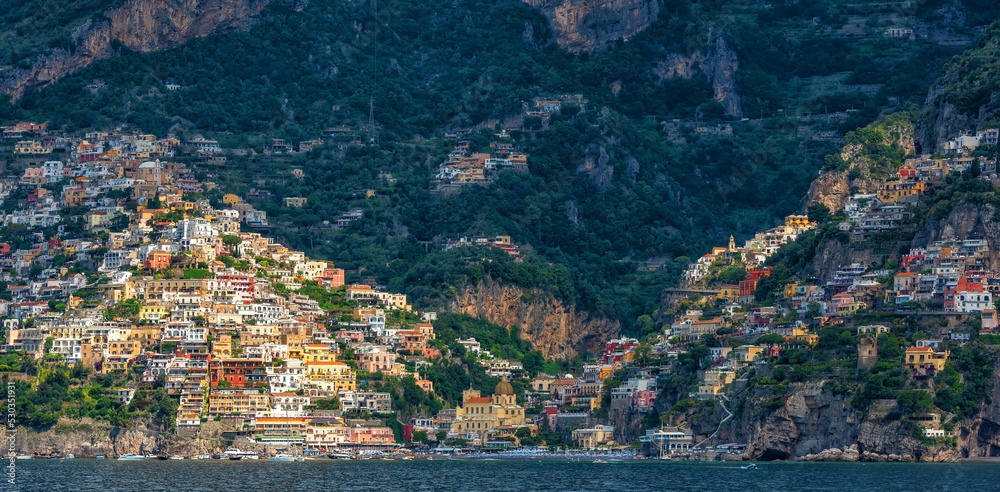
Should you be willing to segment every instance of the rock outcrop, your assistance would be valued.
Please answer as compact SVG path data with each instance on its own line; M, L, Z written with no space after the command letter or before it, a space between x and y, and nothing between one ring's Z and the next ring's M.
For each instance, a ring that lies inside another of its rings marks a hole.
M944 216L929 214L922 225L916 232L913 241L913 246L924 248L936 241L957 238L964 239L981 238L986 240L989 246L989 250L985 257L986 262L982 267L994 270L1000 268L1000 222L995 220L996 209L993 205L963 201L957 204Z
M714 98L723 106L727 115L738 118L742 116L741 101L736 85L736 73L739 67L737 55L727 44L722 36L713 35L713 30L709 29L705 53L698 49L688 54L676 53L667 54L663 59L652 66L652 72L662 80L674 78L691 78L704 75L712 86Z
M573 52L589 52L605 49L610 43L619 39L627 39L645 29L656 20L660 10L660 2L656 0L525 0L525 2L540 10L547 18L556 36L557 43L566 50Z
M847 171L833 171L823 173L811 183L807 196L807 203L812 204L816 203L824 205L832 211L837 211L843 209L851 193L850 188Z
M914 153L916 149L913 124L906 121L898 120L885 122L876 122L863 129L876 136L873 141L865 141L861 138L848 138L848 143L843 146L839 158L848 165L846 170L842 169L824 172L811 183L807 198L807 204L819 203L826 206L833 212L843 209L851 193L873 193L877 191L888 173L886 169L889 165L882 156L873 153L871 147L877 147L896 151L901 155L908 155ZM892 174L897 169L893 167Z
M929 89L917 128L917 136L923 152L934 153L943 141L969 130L983 129L994 124L996 117L1000 112L1000 100L996 88L1000 80L1000 64L997 59L1000 54L1000 27L992 26L983 33L977 46L954 58L946 64L940 76Z
M835 395L823 388L823 382L793 384L789 392L779 397L770 396L767 389L759 389L743 402L743 410L734 424L719 434L720 442L747 442L745 457L754 460L791 459L809 461L868 461L925 462L954 461L960 457L961 451L945 444L927 444L913 436L913 430L891 414L899 415L895 400L878 400L863 414L853 407L849 396ZM780 402L776 409L772 402Z
M62 418L54 426L41 432L32 431L22 427L16 428L14 436L18 454L44 456L72 454L79 458L92 458L99 454L110 457L124 454L200 456L209 453L218 453L222 448L221 441L185 438L175 434L159 432L146 421L133 421L126 427L116 427L107 422L97 421L87 418L78 420ZM8 443L9 430L5 428L0 428L0 439Z
M73 37L76 46L74 50L56 49L36 59L30 68L11 70L0 82L0 90L18 100L28 90L45 86L98 60L110 57L113 52L112 42L116 41L133 50L145 52L161 50L176 46L194 38L207 35L221 30L242 29L250 26L251 18L262 10L271 0L130 0L119 8L106 12L103 19L93 21L89 20L74 32Z
M572 358L581 351L598 352L607 340L616 337L620 330L620 322L609 319L593 316L555 298L551 294L537 290L527 290L514 286L499 283L487 277L477 285L464 287L448 307L450 311L482 318L507 327L519 326L521 336L529 341L547 358Z
M960 427L958 440L962 458L977 457L1000 457L1000 379L995 374L993 392L988 404L984 405L974 420L969 425Z
M738 118L742 118L742 113L739 95L736 90L736 73L739 66L736 53L728 47L723 37L719 36L713 40L710 29L706 72L712 84L714 97L725 109L727 115Z

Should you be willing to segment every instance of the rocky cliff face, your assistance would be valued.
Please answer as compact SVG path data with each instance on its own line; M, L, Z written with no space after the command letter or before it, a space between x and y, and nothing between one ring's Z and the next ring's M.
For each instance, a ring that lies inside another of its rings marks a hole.
M811 183L806 202L810 204L818 203L826 206L833 212L843 209L849 196L853 193L875 193L883 181L886 163L878 161L866 145L857 141L850 141L842 148L839 158L848 164L847 170L826 171ZM905 122L894 122L886 124L878 123L871 125L881 136L881 141L867 143L886 148L897 149L904 155L913 154L917 148L913 125Z
M620 39L626 39L642 31L656 20L660 9L660 3L656 0L525 0L525 2L541 10L547 18L556 35L556 40L560 46L572 52L587 52L605 49L611 42Z
M1000 456L1000 377L994 377L994 387L991 401L981 409L977 418L968 425L959 428L959 450L962 458L975 457L995 457Z
M973 116L962 112L944 96L948 83L942 80L930 88L927 99L922 112L918 133L921 149L925 152L934 152L939 148L939 144L947 139L976 126L977 119ZM998 108L991 104L992 108L984 108L985 111L995 114Z
M807 203L811 204L816 203L824 205L832 211L835 211L843 209L850 195L850 188L848 176L848 171L835 171L823 173L811 183L807 196Z
M715 100L725 108L727 115L738 118L742 117L742 113L739 96L736 90L736 82L735 77L739 66L736 53L729 48L724 39L720 36L712 40L710 31L710 39L707 60L707 73L712 84Z
M579 311L572 305L567 305L547 293L536 290L525 290L515 286L504 285L487 278L475 286L469 286L460 291L449 307L450 311L482 318L507 327L518 325L522 337L530 341L547 358L571 358L581 351L597 352L607 340L616 336L620 330L620 325L617 321L591 316L588 312Z
M1000 81L1000 29L992 27L984 32L977 46L954 58L945 66L941 75L930 88L918 123L917 134L923 152L934 152L944 140L969 130L981 129L994 125L996 115L1000 113L1000 98L997 94L997 85Z
M895 400L877 401L863 416L851 405L849 397L835 395L822 389L822 382L794 384L789 393L780 397L768 396L766 390L760 390L746 399L733 425L719 434L720 442L747 442L746 458L755 460L796 459L820 461L952 461L960 457L960 450L943 445L926 445L912 436L912 432L897 419L886 418L896 407ZM762 403L777 400L782 402L775 410L767 409Z
M144 52L161 50L176 46L196 37L207 35L220 30L247 28L251 21L250 17L260 12L271 0L130 0L124 5L105 14L105 19L96 22L88 21L75 31L73 37L77 48L72 51L58 49L38 58L30 68L10 71L0 82L0 90L16 100L28 90L45 86L96 61L112 56L112 41L116 40L131 49Z
M56 425L42 432L31 431L19 426L15 432L15 440L18 454L42 456L73 454L77 458L90 458L100 454L110 457L128 453L150 455L176 455L193 456L219 452L221 446L216 442L200 439L183 438L174 434L162 433L153 428L145 421L133 421L128 428L115 427L108 423L85 418L80 420L62 418ZM5 427L0 429L0 439L7 443L8 431Z
M712 86L715 100L725 108L726 114L737 118L742 117L741 101L736 86L736 73L739 67L737 55L727 44L723 36L714 36L711 28L708 33L707 47L706 51L696 50L688 54L670 53L652 67L652 72L661 79L706 77Z
M961 202L955 205L946 216L940 217L930 213L921 227L917 230L913 240L913 247L925 247L934 242L940 240L958 238L962 239L981 238L986 239L989 245L989 250L984 267L990 269L1000 269L1000 224L994 219L996 210L993 205L982 203Z

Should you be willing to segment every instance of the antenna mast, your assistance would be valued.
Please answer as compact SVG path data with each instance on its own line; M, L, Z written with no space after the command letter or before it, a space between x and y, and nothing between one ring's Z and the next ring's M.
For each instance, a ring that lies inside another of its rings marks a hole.
M376 125L374 117L374 96L376 95L378 87L378 64L377 60L378 50L378 35L380 27L380 21L378 15L378 9L377 0L372 0L374 28L372 34L372 61L373 67L371 91L369 105L369 144L378 145L378 138Z

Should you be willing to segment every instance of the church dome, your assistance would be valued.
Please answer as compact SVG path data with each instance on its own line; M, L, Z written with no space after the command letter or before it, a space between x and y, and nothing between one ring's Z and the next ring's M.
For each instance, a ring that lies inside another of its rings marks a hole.
M514 395L514 391L512 385L504 378L499 382L495 388L494 395Z

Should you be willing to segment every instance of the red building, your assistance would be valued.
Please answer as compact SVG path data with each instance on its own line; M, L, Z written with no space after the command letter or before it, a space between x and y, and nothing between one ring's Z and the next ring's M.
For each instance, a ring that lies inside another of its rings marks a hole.
M605 351L602 357L599 361L602 364L609 364L619 362L624 358L625 354L631 351L639 345L638 340L629 338L622 338L620 339L614 339L606 342Z
M82 163L94 161L99 158L103 154L95 152L90 152L88 153L81 153L78 157L78 161Z
M747 278L751 279L756 281L762 278L770 276L773 269L774 268L770 266L759 268L752 268L747 270Z
M653 390L640 390L632 393L631 401L631 405L633 408L648 409L653 407L658 394L658 392Z
M209 369L211 377L211 386L216 387L223 381L227 381L231 387L238 388L249 386L267 385L267 379L266 371L263 359L243 359L224 358L210 360Z
M924 263L926 259L925 254L911 254L909 255L903 255L900 262L900 266L903 268L907 268L913 265L920 265Z
M218 288L225 290L231 290L253 296L255 292L255 277L247 274L231 274L221 274L216 277Z
M747 278L739 282L739 294L740 298L746 298L753 297L755 293L759 279Z

